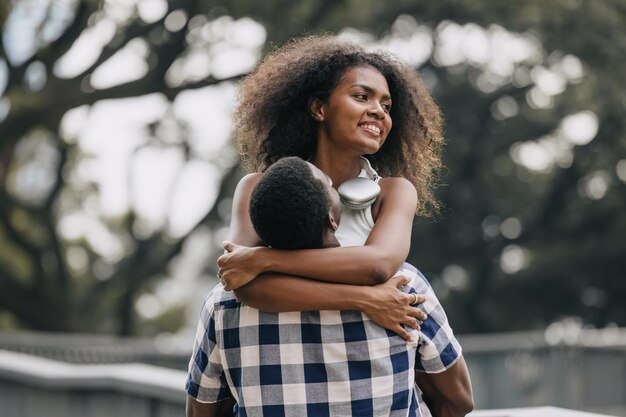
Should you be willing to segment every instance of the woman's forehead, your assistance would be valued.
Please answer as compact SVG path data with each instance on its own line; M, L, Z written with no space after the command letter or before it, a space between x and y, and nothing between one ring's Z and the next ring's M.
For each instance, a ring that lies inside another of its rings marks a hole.
M355 86L364 86L370 89L376 90L382 95L389 95L389 89L387 80L383 74L376 68L368 66L358 66L349 68L346 70L341 79L340 84L348 88Z

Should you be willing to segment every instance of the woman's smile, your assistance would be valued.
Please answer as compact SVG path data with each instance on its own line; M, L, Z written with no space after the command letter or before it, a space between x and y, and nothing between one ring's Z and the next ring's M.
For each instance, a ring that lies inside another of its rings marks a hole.
M382 127L383 126L378 123L368 122L367 123L363 123L359 126L369 133L376 137L380 137L381 135Z

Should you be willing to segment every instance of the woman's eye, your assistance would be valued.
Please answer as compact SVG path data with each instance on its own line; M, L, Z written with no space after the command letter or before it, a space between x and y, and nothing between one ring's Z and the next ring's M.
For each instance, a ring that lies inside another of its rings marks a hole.
M366 101L367 99L367 95L365 94L356 94L355 97L360 100Z
M382 104L382 107L386 113L389 113L391 109L391 105L389 104Z

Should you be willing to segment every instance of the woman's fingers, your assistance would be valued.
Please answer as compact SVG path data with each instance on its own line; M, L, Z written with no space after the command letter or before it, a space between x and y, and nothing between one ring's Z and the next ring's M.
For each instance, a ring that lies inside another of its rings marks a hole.
M235 281L233 278L233 274L228 273L226 269L221 267L218 268L217 276L226 291L230 291L236 289Z
M406 298L406 302L410 305L414 305L421 304L425 302L427 298L424 294L408 293ZM411 282L411 278L407 276L403 275L398 275L392 278L394 286L398 289L410 283Z
M224 288L226 291L230 291L230 281L224 276L224 272L221 267L220 269L219 267L217 274L217 276L219 280L222 284Z
M394 277L385 283L375 287L380 293L378 297L381 301L373 311L364 311L367 315L380 325L394 332L407 341L412 341L415 337L410 334L415 330L419 331L421 328L421 323L427 319L427 314L417 306L425 302L427 298L425 294L411 293L405 293L401 288L411 282L411 278L405 276L399 275Z
M427 318L427 314L420 309L416 307L409 307L409 316L411 316L421 321L425 321Z
M421 328L420 323L413 317L408 317L404 320L403 324L404 324L414 329L419 331Z
M424 294L410 293L407 296L406 300L409 305L415 305L422 304L426 301L426 297Z
M397 275L392 278L394 285L399 289L403 286L409 283L411 280L408 276L402 275Z
M225 253L218 257L217 262L218 266L223 267L227 263L229 258L231 257L230 253Z
M404 328L400 325L398 324L393 326L390 330L394 331L396 333L401 337L407 341L412 343L413 339L413 338L411 334Z
M229 253L235 250L236 249L238 245L237 245L234 243L227 241L222 242L222 244L225 251L229 252Z
M239 287L233 280L223 277L220 276L220 281L224 287L225 290L227 291L231 291L239 288Z
M427 299L425 295L424 294L420 294L412 293L414 294L410 294L413 298L411 304L415 305L419 304L423 304L426 300Z

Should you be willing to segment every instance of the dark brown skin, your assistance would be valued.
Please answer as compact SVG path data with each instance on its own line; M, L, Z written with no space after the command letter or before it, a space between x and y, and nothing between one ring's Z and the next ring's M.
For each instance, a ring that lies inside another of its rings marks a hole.
M417 200L417 194L412 184L401 178L385 178L380 181L381 193L373 209L376 224L364 247L345 247L292 251L280 251L266 248L254 231L248 213L250 195L261 174L251 174L243 178L235 191L230 232L230 242L225 245L227 253L218 260L220 274L227 289L236 289L237 297L251 306L266 311L293 311L329 309L370 309L366 313L375 321L410 340L410 335L402 325L418 328L414 317L421 317L423 313L410 305L413 296L398 293L396 284L370 288L344 287L293 278L304 277L335 284L372 285L384 283L398 270L406 257L410 246L410 232ZM317 150L312 162L331 178L335 187L359 173L361 155L376 152L385 141L392 127L389 109L392 104L386 80L378 71L369 67L349 69L327 101L310 100L310 114L318 123ZM380 311L390 313L389 317L382 317ZM378 132L372 131L371 126L378 128Z
M381 176L406 178L415 187L418 197L416 212L421 215L435 214L439 205L433 193L438 181L438 172L441 167L441 152L443 141L441 118L438 108L416 70L392 55L381 52L368 52L356 44L330 36L311 36L293 40L265 57L262 63L241 82L237 108L234 115L234 142L242 157L242 163L254 172L261 172L283 156L297 156L315 163L326 172L328 167L320 166L315 156L329 157L325 152L320 153L318 139L321 120L305 105L314 100L328 105L330 96L350 68L375 68L384 76L392 101L390 110L388 98L377 101L393 122L393 129L387 134L385 145L374 153L363 151ZM342 137L333 134L336 139L347 139ZM361 98L371 101L370 95ZM347 170L347 175L355 174Z
M431 412L434 417L462 417L471 412L474 406L473 395L469 373L463 356L461 356L454 365L445 371L437 374L429 374L420 372L416 372L416 382L422 391L426 402Z
M202 403L187 395L186 402L186 417L230 417L234 416L233 411L233 407L236 403L233 398L213 403Z
M377 286L350 285L312 280L296 276L267 272L260 275L243 287L235 291L238 298L243 302L262 311L271 312L324 310L358 310L363 312L378 324L395 332L407 340L412 340L411 334L402 326L404 324L416 329L420 328L415 319L423 320L427 317L422 311L411 305L414 297L397 290L409 282L407 278L398 278ZM260 174L248 174L240 183L235 192L231 225L231 239L239 231L238 241L248 244L262 244L254 231L248 215L249 198L252 190L260 178ZM269 254L276 254L289 260L290 256L304 252L310 256L310 270L325 263L319 263L319 254L326 257L328 251L359 250L363 247L321 249L301 251L279 251L260 246L255 247L241 246L230 243L225 246L232 251L228 256L238 255L237 267L226 273L235 277L239 274L255 275L247 269L256 260L252 259L262 250L267 250ZM329 268L330 278L340 277L340 268ZM424 302L422 295L419 302ZM297 266L303 266L296 261ZM220 263L225 260L222 256Z
M414 317L420 317L421 311L410 305L414 298L398 290L398 280L390 280L408 254L413 220L417 203L417 193L414 185L404 178L384 178L380 180L381 192L372 209L375 225L364 246L288 251L275 250L265 247L253 229L248 213L250 195L261 174L251 174L243 178L235 192L229 242L224 243L226 252L218 261L220 274L227 289L234 289L240 301L263 311L300 311L329 309L338 310L354 309L362 311L379 324L396 332L407 340L412 338L402 325L418 328ZM372 67L357 67L348 70L327 101L310 100L311 115L318 123L317 146L311 162L331 178L335 188L360 172L359 158L363 155L376 153L384 143L392 125L388 109L392 104L386 79ZM461 416L474 406L465 362L461 358L451 368L437 375L428 374L416 376L416 380L429 400L435 417Z
M402 178L385 178L380 181L381 193L373 210L376 222L365 246L293 251L286 252L267 249L249 250L237 247L219 259L220 273L226 284L226 289L237 289L264 272L277 272L325 281L348 284L371 285L385 282L398 270L408 254L412 224L418 195L411 183ZM325 103L315 99L311 103L311 115L319 124L316 154L311 161L332 179L334 188L356 176L360 170L360 155L374 153L383 145L392 126L388 112L391 105L390 96L385 78L373 68L350 68ZM255 178L245 177L235 193L231 226L231 243L250 247L262 245L252 226L247 212L250 193L255 183ZM372 132L367 126L376 126L381 132ZM319 262L321 254L326 262ZM255 302L251 296L248 301Z
M360 247L345 247L289 251L282 251L254 245L262 245L253 229L243 230L238 227L250 222L247 213L247 207L249 203L249 191L259 179L251 173L252 177L244 179L236 191L231 224L231 241L237 245L226 245L227 253L218 260L219 270L228 290L238 289L249 282L261 273L271 271L306 277L322 281L361 285L375 285L386 281L399 269L407 255L410 242L410 233L413 217L412 204L415 194L411 194L412 186L400 178L386 178L380 180L381 190L377 205L373 210L375 217L375 225L365 245ZM243 218L233 218L242 211ZM321 255L325 262L319 262ZM401 232L390 233L393 229Z

